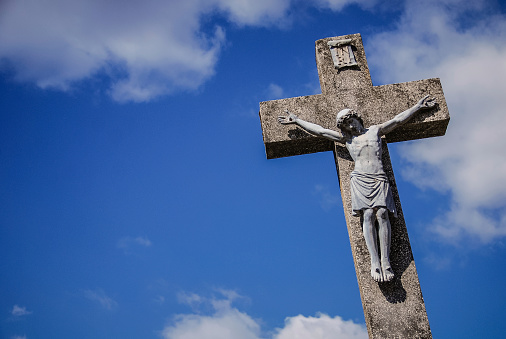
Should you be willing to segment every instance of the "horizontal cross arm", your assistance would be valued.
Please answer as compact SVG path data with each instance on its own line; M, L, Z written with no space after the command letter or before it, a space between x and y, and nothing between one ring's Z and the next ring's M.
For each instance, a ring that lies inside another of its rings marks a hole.
M307 133L294 125L281 125L278 121L278 116L287 116L286 111L296 114L301 119L322 125L326 124L320 119L324 117L329 110L325 98L321 95L304 96L263 102L260 103L260 117L267 158L270 159L296 155L306 154L333 150L333 142L321 137L317 137Z
M336 113L345 108L351 108L361 113L365 127L380 124L393 118L398 114L416 104L418 100L427 95L436 99L437 106L432 109L417 112L408 122L386 135L387 142L394 142L439 136L444 135L450 118L440 80L435 78L423 80L351 90L343 90L336 95L315 95L260 102L260 116L266 153L268 159L333 150L333 141L311 135L292 124L288 125L281 125L278 121L277 117L285 115L287 110L304 120L320 125L325 128L336 130Z

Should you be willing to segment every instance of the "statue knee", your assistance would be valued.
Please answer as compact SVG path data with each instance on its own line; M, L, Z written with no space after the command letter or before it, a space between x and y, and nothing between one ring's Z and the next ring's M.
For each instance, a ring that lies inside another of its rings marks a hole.
M374 217L374 211L371 209L366 209L364 210L363 211L363 217L365 221L372 221L372 220Z
M380 208L379 210L378 208L377 215L378 219L387 220L388 218L388 210L385 208Z

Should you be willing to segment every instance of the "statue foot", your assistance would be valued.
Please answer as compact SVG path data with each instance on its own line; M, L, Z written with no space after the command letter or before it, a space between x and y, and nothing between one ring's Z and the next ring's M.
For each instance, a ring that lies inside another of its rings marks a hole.
M375 280L377 282L382 282L383 280L383 276L380 265L379 264L377 265L372 264L371 267L371 275L374 281Z
M391 281L394 277L394 273L390 265L390 263L386 264L382 264L382 268L383 280L385 282Z

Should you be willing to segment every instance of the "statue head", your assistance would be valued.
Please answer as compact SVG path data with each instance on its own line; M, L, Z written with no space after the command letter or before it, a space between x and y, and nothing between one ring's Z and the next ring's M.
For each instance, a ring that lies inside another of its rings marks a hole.
M342 128L341 127L345 120L352 117L357 119L361 124L363 127L363 121L360 114L354 110L352 109L347 108L338 112L336 119L336 124L338 128Z

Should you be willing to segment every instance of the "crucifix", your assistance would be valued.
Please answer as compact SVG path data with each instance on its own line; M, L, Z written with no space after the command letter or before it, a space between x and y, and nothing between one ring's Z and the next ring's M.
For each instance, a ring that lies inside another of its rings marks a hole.
M260 116L267 159L325 151L333 151L336 165L350 241L369 338L432 338L428 320L386 143L445 135L449 115L441 84L439 79L430 79L373 87L360 34L350 35L316 40L316 59L322 94L269 101L260 103Z

